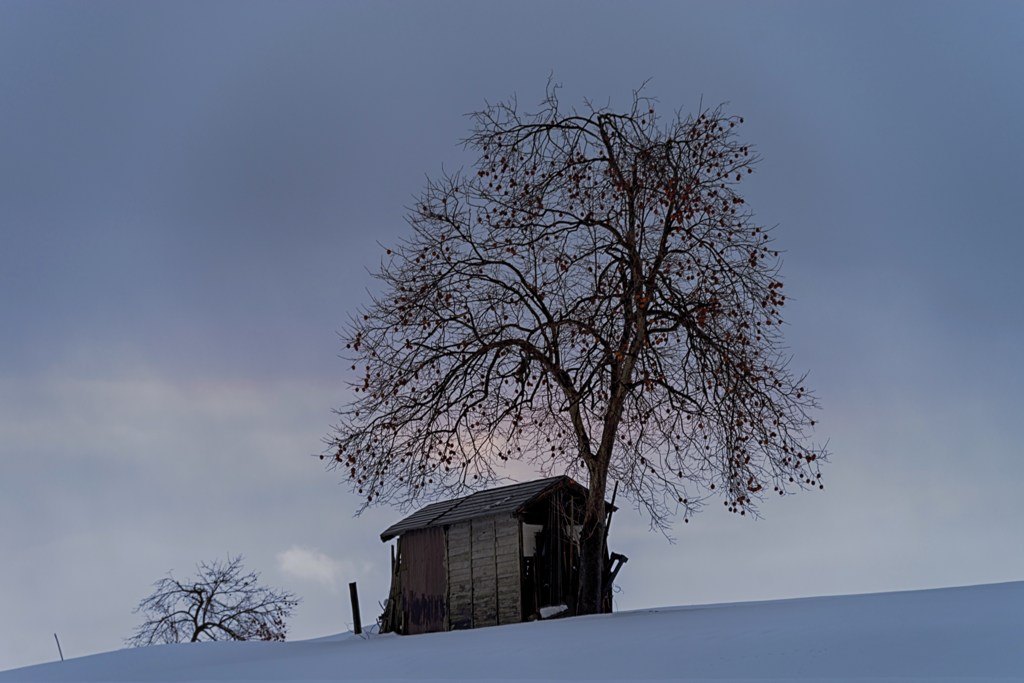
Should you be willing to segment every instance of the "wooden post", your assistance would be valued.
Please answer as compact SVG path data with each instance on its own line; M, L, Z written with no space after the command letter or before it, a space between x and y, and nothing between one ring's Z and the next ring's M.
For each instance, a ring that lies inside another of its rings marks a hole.
M613 515L616 498L617 495L618 481L616 480L614 485L611 503L606 513L606 517L604 535L604 552L607 553L607 544L612 516Z
M356 581L349 584L352 609L354 629L354 634L358 635L362 633L360 614Z

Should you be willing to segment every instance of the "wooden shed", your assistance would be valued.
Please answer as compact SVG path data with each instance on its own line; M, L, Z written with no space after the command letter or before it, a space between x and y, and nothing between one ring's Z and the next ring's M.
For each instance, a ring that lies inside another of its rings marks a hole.
M380 536L385 543L397 537L397 550L393 549L391 590L382 621L382 630L408 634L471 628L527 621L558 612L573 613L578 589L579 536L587 490L569 477L560 476L482 491L465 497L431 504L386 529ZM607 585L613 580L618 567L607 573ZM627 559L617 554L611 556L619 565ZM609 516L615 507L606 503ZM605 607L610 612L610 594Z

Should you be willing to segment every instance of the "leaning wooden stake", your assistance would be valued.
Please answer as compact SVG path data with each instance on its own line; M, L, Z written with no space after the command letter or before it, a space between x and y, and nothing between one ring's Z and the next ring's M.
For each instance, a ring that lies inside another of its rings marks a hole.
M402 559L400 550L396 555L395 545L391 545L391 560L392 569L389 596L385 604L385 609L379 622L379 633L386 633L392 632L403 633L404 627L402 620L401 597L401 580L400 571Z
M61 661L63 662L64 660L61 647L56 633L54 633L54 637L57 645Z
M614 511L618 485L618 481L615 481L611 502L607 509L606 514L602 552L602 558L605 564L602 570L602 588L601 611L609 613L612 611L611 597L612 591L612 585L617 571L617 567L614 572L611 567L612 561L608 554L608 540L611 522ZM618 554L611 554L614 557Z
M354 628L354 634L358 635L362 633L360 614L356 581L349 584L352 609Z
M610 504L606 512L603 547L603 552L607 554L607 544L609 535L610 525L614 509L617 493L618 483L617 479L614 484L613 492Z

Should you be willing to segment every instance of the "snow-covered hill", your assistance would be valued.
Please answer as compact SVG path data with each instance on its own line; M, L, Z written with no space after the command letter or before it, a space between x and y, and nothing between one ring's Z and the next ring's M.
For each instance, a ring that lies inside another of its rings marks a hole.
M929 679L960 680L1024 680L1024 582L907 592L669 608L406 637L392 635L359 637L348 635L286 643L219 643L174 645L120 651L2 672L0 682L87 681L217 681L308 681L388 679L534 679L628 680L656 678L682 680L804 680L861 681Z

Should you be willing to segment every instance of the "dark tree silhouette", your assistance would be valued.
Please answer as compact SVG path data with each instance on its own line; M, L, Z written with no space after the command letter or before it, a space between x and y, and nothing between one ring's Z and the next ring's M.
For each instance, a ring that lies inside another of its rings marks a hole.
M196 578L182 582L169 575L154 584L154 592L140 602L134 612L143 614L145 620L125 642L132 647L171 643L224 640L251 640L284 641L286 634L286 620L299 601L292 593L259 586L259 573L252 572L244 573L241 555L226 560L198 564Z
M715 108L661 122L650 99L635 92L631 108L621 113L587 104L582 111L563 112L551 87L538 113L523 114L514 100L491 105L473 115L475 127L465 144L480 155L473 170L432 179L408 215L413 235L386 253L378 275L383 288L345 330L347 355L356 374L353 400L342 408L326 454L330 467L344 470L367 504L390 501L406 508L422 497L453 494L499 480L501 464L511 459L527 460L544 474L566 473L589 483L589 499L582 533L580 614L599 610L606 557L603 503L610 478L663 530L680 510L685 521L717 494L731 512L757 514L756 502L767 493L822 486L818 467L827 451L809 444L815 398L789 370L781 335L783 296L779 254L736 190L758 161L753 149L736 136L743 119Z

